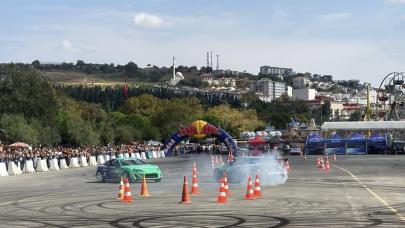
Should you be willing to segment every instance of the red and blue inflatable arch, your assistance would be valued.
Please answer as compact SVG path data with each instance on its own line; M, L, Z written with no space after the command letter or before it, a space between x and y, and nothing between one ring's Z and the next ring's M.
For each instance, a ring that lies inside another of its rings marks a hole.
M196 138L204 138L211 135L216 137L223 142L226 146L228 150L233 156L237 156L238 152L238 148L236 143L234 139L226 132L222 129L220 129L206 122L201 120L197 120L190 125L186 127L180 129L172 135L170 139L166 141L162 148L165 152L167 156L173 156L173 150L178 143L187 138L193 137Z

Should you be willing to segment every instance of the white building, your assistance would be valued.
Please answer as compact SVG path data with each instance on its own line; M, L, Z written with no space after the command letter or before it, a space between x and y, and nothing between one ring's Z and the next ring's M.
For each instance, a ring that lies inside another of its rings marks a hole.
M303 100L305 101L314 100L316 95L316 91L315 89L305 88L303 89L293 89L293 98L296 100Z
M286 87L285 83L272 81L273 80L263 78L263 79L256 81L251 81L250 84L250 91L256 93L259 97L262 100L266 102L270 102L275 99L280 97L282 94L286 93Z
M293 97L293 88L290 86L286 86L286 93L288 97Z

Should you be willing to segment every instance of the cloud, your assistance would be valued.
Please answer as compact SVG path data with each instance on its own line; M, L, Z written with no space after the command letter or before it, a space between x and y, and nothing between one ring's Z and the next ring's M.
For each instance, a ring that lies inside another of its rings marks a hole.
M61 44L64 50L68 52L74 53L78 53L81 52L81 49L77 47L76 47L73 45L72 44L69 40L63 40Z
M134 21L136 25L147 28L158 28L167 26L169 23L165 21L160 17L158 15L145 13L139 13L134 16Z
M334 20L347 19L351 17L351 14L347 13L334 13L330 14L325 14L320 16L321 19L324 20Z
M385 0L385 3L394 4L405 4L405 0Z

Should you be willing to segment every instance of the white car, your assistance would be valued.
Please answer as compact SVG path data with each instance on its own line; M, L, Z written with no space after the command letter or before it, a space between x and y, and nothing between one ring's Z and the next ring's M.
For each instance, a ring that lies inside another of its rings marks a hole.
M291 147L289 151L289 154L292 155L301 155L302 151L300 147Z

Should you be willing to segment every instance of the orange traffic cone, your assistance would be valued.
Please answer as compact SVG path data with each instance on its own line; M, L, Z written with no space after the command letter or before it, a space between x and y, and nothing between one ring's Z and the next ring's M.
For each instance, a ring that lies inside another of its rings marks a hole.
M324 170L325 168L325 166L323 158L321 158L320 163L320 169Z
M126 203L131 203L133 200L133 198L130 191L130 186L128 178L126 178L124 179L125 187L125 191L124 196L122 201Z
M197 175L197 167L195 161L193 164L193 173L194 171Z
M337 161L336 154L334 153L333 157L333 161Z
M142 196L149 197L150 195L149 191L148 190L147 184L145 176L143 176L142 184L141 189L140 195Z
M221 178L219 192L219 194L217 198L217 203L227 203L227 197L224 183L223 178Z
M252 183L251 178L249 175L248 180L247 191L245 197L245 199L252 200L254 199L254 195Z
M321 163L320 158L318 155L317 162L317 167L320 168L321 167Z
M187 178L188 177L184 176L183 189L181 202L178 202L182 204L187 204L191 203L190 194L189 196L188 187Z
M228 173L224 172L223 179L225 190L225 191L227 195L227 196L231 195L231 191L230 191L228 183L227 174Z
M326 157L325 168L323 169L327 172L329 172L330 168L330 165L328 157Z
M303 157L305 161L306 159L307 161L307 157L305 153Z
M125 192L125 188L123 180L123 177L121 177L120 182L118 195L117 199L123 200Z
M285 166L286 171L289 172L290 166L289 167L289 162L287 159L285 162L284 168Z
M192 183L191 194L200 194L198 184L197 174L195 170L193 169Z
M259 175L256 175L255 182L255 186L253 194L254 194L254 197L261 197L262 195L260 187L260 184Z

